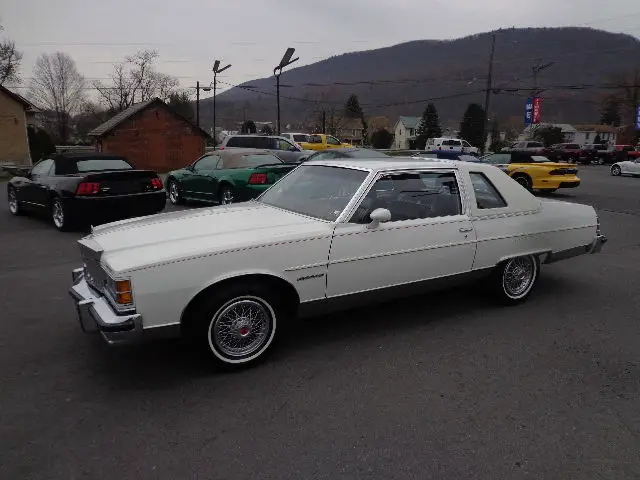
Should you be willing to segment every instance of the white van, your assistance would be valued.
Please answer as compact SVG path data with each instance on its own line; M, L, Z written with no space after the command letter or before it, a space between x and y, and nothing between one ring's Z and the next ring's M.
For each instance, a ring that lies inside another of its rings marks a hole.
M444 137L439 138L431 138L427 140L425 150L430 150L435 151L439 150L450 151L458 151L462 153L468 153L477 155L479 152L478 148L471 146L466 140Z

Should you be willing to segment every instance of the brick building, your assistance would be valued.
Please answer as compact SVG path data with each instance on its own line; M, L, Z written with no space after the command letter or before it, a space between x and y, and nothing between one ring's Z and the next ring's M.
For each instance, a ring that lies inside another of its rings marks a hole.
M35 116L38 111L31 103L19 95L0 85L0 164L8 164L31 165L31 158L29 149L28 134L27 127L35 122Z
M178 114L159 98L155 98L134 105L116 115L89 133L94 139L94 145L97 151L121 155L127 158L138 168L164 172L182 167L192 162L205 152L205 140L210 137L206 132Z

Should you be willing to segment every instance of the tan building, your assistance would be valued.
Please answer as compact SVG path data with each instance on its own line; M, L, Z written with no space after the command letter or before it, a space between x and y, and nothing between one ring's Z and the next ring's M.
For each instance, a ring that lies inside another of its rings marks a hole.
M34 124L37 110L33 105L21 96L0 85L0 164L8 164L31 165L31 160L28 139L27 126Z

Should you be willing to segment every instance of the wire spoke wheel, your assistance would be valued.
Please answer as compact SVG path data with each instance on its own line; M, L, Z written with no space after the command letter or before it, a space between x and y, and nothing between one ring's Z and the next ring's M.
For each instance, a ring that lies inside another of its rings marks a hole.
M502 278L502 285L504 293L510 298L516 300L522 298L527 295L533 286L537 276L537 264L535 259L531 256L515 258L508 260L504 267Z
M209 327L209 344L214 353L226 361L237 362L248 360L257 355L269 345L275 326L275 313L268 303L258 297L246 296L232 299L223 305L212 318Z

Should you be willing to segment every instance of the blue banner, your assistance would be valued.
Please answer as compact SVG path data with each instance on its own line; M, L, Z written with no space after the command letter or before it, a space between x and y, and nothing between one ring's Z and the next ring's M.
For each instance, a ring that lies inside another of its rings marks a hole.
M524 121L525 125L531 125L533 121L533 98L528 98L525 105L525 114Z
M640 104L638 107L637 105L636 116L636 129L639 130L640 130Z

